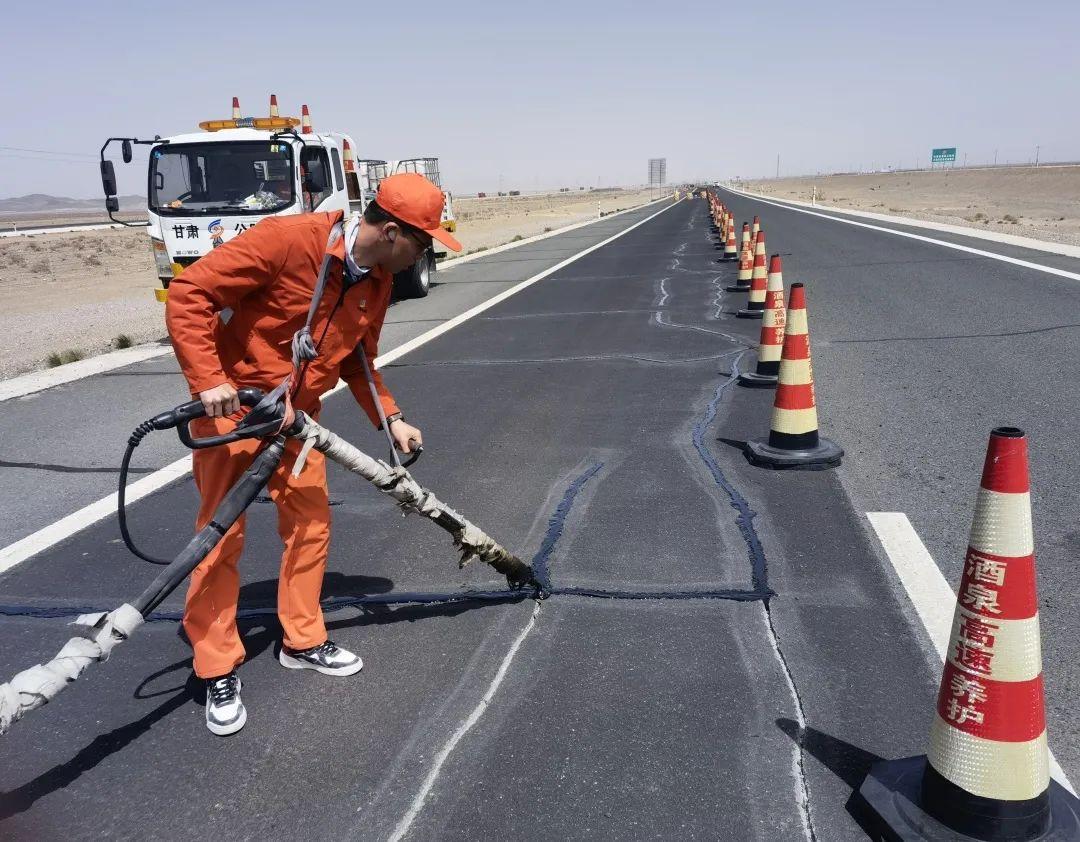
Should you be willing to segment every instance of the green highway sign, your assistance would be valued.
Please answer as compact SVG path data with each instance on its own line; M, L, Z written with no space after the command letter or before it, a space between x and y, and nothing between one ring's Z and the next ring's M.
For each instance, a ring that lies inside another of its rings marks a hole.
M936 148L932 149L932 163L944 163L955 162L956 158L956 147L950 147L946 148Z

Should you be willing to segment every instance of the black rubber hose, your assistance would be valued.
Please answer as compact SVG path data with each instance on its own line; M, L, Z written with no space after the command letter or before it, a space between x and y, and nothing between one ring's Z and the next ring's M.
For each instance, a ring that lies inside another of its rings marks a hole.
M285 437L278 436L257 454L254 461L230 490L215 511L209 523L195 535L187 545L167 566L132 604L145 618L199 565L264 488L279 464L285 450Z
M155 428L153 421L149 420L139 425L133 432L129 439L121 464L119 477L117 511L119 527L124 543L133 554L143 560L156 565L168 565L173 560L155 557L141 551L135 544L128 530L125 505L127 480L130 462L134 451L144 437Z

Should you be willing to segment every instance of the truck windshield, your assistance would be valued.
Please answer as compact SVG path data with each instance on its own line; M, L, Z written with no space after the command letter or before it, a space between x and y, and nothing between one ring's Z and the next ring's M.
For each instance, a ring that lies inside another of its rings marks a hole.
M243 214L276 212L293 204L295 200L293 156L287 143L237 141L233 142L163 145L155 148L151 155L149 198L150 209L164 215L195 215L228 212Z

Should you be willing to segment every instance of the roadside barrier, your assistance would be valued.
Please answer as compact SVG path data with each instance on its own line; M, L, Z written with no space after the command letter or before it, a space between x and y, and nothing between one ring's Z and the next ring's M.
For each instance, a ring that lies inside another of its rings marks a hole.
M1080 840L1080 801L1050 777L1045 712L1026 437L1020 429L999 426L990 435L944 668L926 755L875 763L859 789L874 822L904 839Z
M785 323L785 332L769 438L747 441L745 451L747 458L755 465L775 469L801 469L818 470L839 465L844 452L837 444L819 435L811 361L804 284L793 283Z

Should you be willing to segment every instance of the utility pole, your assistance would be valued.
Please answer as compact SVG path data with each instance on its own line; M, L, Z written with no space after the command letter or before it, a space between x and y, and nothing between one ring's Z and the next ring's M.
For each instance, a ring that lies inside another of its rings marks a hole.
M998 149L995 148L994 155L994 165L996 168L998 161Z
M1036 147L1035 164L1036 169L1039 165L1039 161L1040 147L1038 144Z
M776 169L776 176L777 180L779 178L780 166L780 155L778 152L777 156Z

